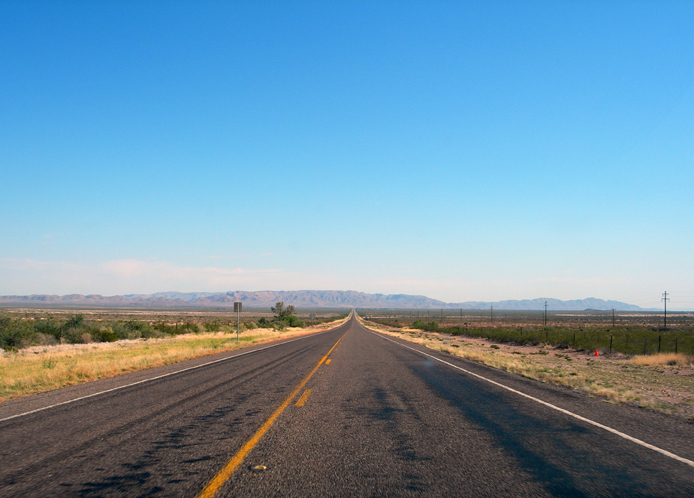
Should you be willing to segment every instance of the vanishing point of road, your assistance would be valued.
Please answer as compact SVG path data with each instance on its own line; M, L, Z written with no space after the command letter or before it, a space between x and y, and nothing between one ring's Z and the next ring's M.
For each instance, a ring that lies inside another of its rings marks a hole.
M343 326L319 333L49 392L0 404L0 497L95 496L473 496L643 496L694 497L694 426L686 421L636 408L612 405L578 392L535 382L367 330L352 316Z

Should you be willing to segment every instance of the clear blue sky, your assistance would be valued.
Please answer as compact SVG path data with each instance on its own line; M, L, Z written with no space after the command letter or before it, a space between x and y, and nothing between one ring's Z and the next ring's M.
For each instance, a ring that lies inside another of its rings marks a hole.
M662 291L671 291L673 308L694 308L694 2L60 2L2 1L0 11L0 294L85 293L113 294L188 291L335 289L426 295L446 301L598 297L658 308Z

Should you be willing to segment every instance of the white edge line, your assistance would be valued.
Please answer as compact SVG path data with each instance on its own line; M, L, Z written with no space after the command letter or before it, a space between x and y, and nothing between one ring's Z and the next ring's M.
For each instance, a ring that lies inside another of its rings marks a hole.
M682 457L633 437L619 431L554 405L524 393L487 378L419 350L405 345L388 338L374 331L367 329L372 333L388 341L426 356L485 381L546 406L567 415L607 431L632 442L688 465L694 468L694 461Z
M35 413L89 398L152 381L181 373L217 363L234 359L246 355L290 343L299 340L308 338L310 336L306 336L300 337L283 342L274 344L250 351L245 351L236 355L215 360L202 364L150 378L142 380L132 383L91 394L40 408L0 419L0 422L3 422ZM327 332L336 329L329 329L322 332L318 332L318 334Z

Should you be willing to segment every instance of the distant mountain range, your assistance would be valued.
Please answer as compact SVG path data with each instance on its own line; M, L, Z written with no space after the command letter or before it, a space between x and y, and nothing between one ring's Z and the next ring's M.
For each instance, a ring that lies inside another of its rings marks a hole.
M400 294L371 294L353 291L304 291L263 291L255 292L237 291L222 293L194 293L164 292L152 294L133 294L118 296L87 295L75 294L61 296L55 295L0 296L0 305L17 305L50 307L58 306L165 308L188 307L203 308L223 308L232 307L235 301L242 301L246 308L267 308L279 301L301 308L368 308L372 309L387 308L410 309L487 309L493 306L497 310L542 310L546 300L549 310L558 311L603 310L634 311L651 311L638 306L616 301L592 298L565 301L548 298L541 298L530 300L510 300L494 302L477 301L457 303L448 303L423 296Z

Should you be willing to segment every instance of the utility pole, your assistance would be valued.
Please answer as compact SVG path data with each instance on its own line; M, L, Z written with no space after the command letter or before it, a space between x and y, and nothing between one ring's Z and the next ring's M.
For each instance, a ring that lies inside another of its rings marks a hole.
M544 327L548 326L547 325L547 311L548 305L547 301L545 301L544 306Z
M668 292L666 290L663 294L662 300L664 303L664 326L666 329L667 325L667 302L671 299L666 296L668 296Z
M493 323L493 304L490 308L490 323Z

